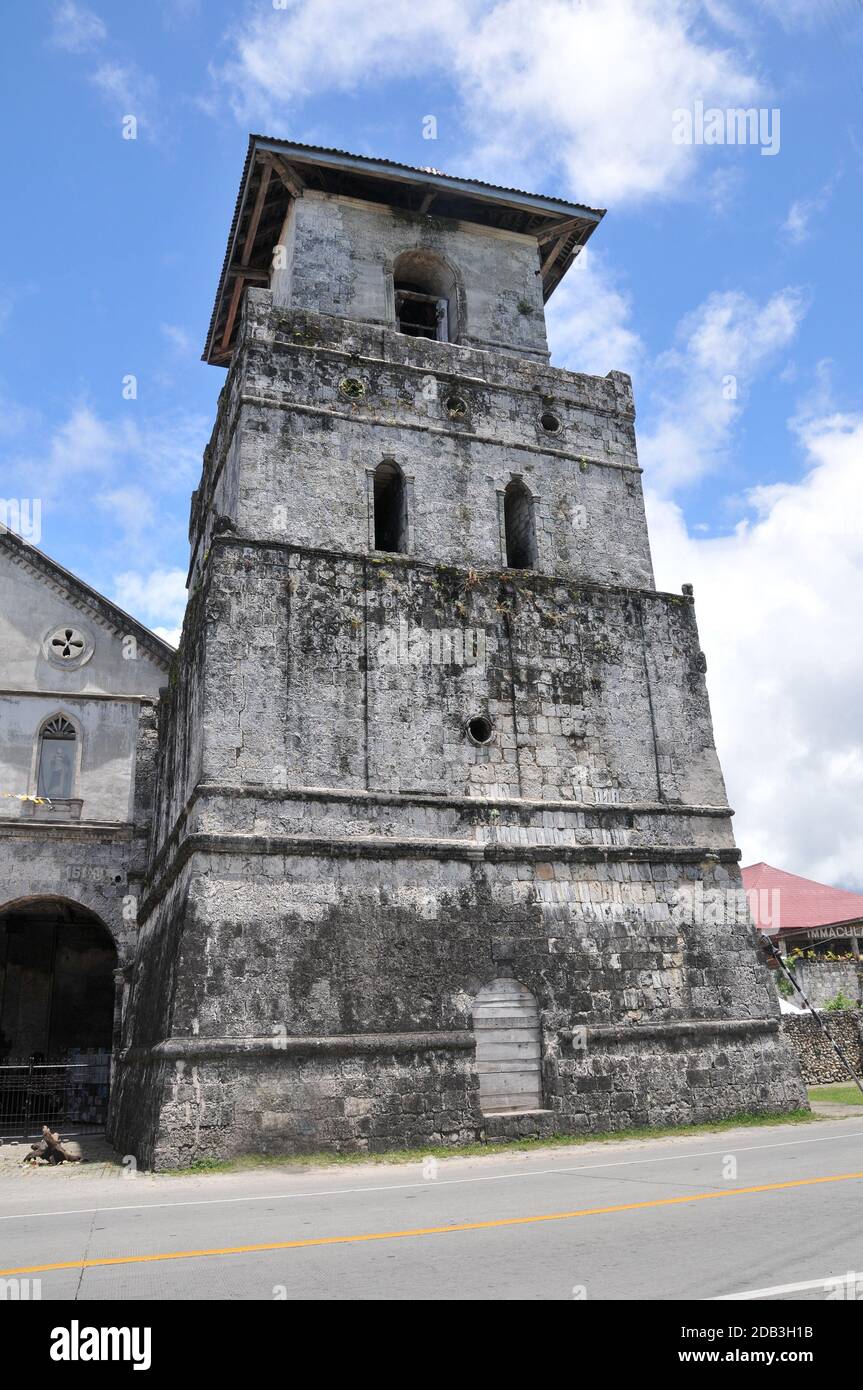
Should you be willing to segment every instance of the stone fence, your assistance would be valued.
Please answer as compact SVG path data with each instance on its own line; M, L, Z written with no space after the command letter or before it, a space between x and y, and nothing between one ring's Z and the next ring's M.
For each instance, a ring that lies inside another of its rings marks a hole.
M784 1015L781 1021L782 1031L792 1042L798 1054L804 1081L808 1085L835 1082L849 1081L848 1075L810 1013L796 1015ZM863 1076L863 1010L828 1010L820 1013L830 1033L857 1074Z
M841 992L856 1004L861 1003L861 985L863 981L863 970L854 959L834 961L819 959L814 961L797 960L793 969L796 980L814 1008L821 1009ZM799 997L795 993L794 1002L799 1003Z

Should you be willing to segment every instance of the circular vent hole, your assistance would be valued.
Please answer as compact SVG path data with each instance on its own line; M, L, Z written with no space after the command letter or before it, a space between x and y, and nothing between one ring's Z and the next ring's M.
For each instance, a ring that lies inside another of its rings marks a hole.
M540 418L540 423L544 431L550 433L558 433L561 429L561 421L553 412L544 412Z
M466 401L459 396L451 395L446 399L445 406L447 412L452 419L466 419L468 414L468 407Z
M469 736L473 742L480 745L488 743L491 740L493 732L493 727L490 720L484 716L477 716L468 721L467 730Z
M356 377L345 377L340 383L339 389L342 394L350 399L357 399L362 397L365 393L365 385L362 380Z

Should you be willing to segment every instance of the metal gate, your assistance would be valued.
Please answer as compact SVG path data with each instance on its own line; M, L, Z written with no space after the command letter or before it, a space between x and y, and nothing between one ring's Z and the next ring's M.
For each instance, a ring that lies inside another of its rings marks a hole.
M105 1127L110 1081L110 1054L97 1052L93 1057L74 1062L27 1061L0 1063L0 1140L37 1138L46 1124L53 1130L61 1129L63 1138L100 1131Z

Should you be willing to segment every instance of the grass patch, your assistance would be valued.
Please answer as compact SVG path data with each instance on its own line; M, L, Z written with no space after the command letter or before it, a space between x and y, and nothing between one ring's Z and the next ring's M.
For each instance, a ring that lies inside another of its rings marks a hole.
M811 1102L826 1102L848 1104L863 1105L863 1094L857 1086L850 1082L846 1084L820 1085L809 1087L807 1093Z
M172 1176L213 1172L228 1173L261 1168L279 1168L300 1169L311 1167L371 1164L419 1164L430 1155L442 1161L461 1157L536 1151L552 1148L569 1148L598 1143L608 1143L716 1133L738 1128L807 1123L822 1118L807 1110L799 1109L780 1114L762 1115L744 1112L715 1121L679 1126L646 1127L595 1133L470 1143L460 1146L436 1146L380 1152L354 1151L343 1153L319 1152L299 1155L283 1154L249 1154L225 1160L203 1158L182 1170L172 1170Z

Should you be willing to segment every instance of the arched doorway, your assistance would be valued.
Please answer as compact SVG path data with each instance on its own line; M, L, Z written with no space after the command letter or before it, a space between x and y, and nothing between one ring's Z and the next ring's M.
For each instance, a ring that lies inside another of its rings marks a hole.
M540 1021L537 1003L530 990L512 977L500 976L482 988L476 996L472 1012L476 1043L476 1062L480 1085L480 1105L484 1114L532 1111L542 1108Z
M43 1123L92 1129L105 1124L114 1025L117 954L112 937L100 919L88 909L63 899L44 898L13 903L0 912L0 1136L14 1137L16 1132L37 1132Z

